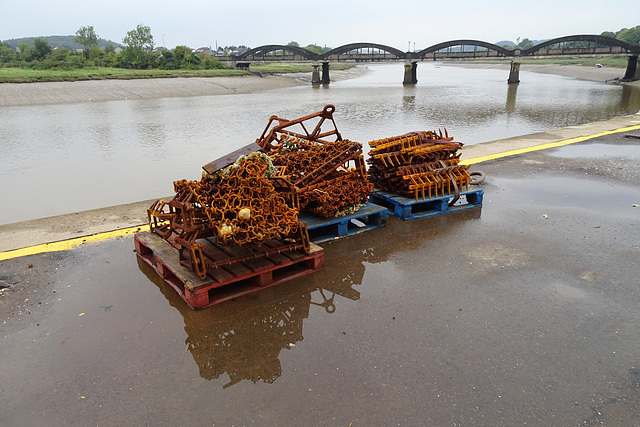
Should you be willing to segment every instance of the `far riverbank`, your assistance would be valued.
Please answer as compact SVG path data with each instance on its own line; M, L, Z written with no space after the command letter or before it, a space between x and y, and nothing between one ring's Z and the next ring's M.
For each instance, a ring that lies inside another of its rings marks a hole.
M139 99L244 94L260 91L305 85L310 84L299 74L273 75L252 74L244 76L222 77L163 78L155 79L109 80L95 80L63 82L15 83L0 83L0 107L109 101ZM346 70L331 71L332 82L359 77L367 72L366 66L358 65Z
M276 75L251 75L231 77L205 77L120 80L97 80L65 82L17 83L0 83L0 107L74 103L137 99L244 94L260 91L305 85L309 85L310 75L300 73ZM584 80L603 82L623 76L625 70L620 68L602 67L602 68L573 65L543 64L525 64L521 65L521 71L529 71L539 73L554 74ZM444 62L441 66L483 69L503 69L508 73L509 63ZM331 81L340 81L359 77L367 72L367 65L357 65L347 70L331 71ZM640 81L625 84L640 85Z
M622 78L625 73L625 68L601 67L602 68L577 65L547 64L540 64L522 63L520 67L520 72L533 72L547 74L553 74L587 81L604 82L618 78ZM444 62L442 66L453 67L459 67L473 69L496 69L505 70L505 80L507 79L510 66L508 62L493 63L473 62L469 61L461 62L452 62ZM624 84L635 85L640 85L640 81L624 83Z

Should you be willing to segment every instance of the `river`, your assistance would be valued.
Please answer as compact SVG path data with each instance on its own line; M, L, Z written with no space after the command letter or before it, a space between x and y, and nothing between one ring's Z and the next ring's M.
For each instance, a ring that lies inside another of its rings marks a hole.
M0 224L4 224L172 195L174 179L199 179L201 166L256 139L263 131L271 115L292 119L321 110L325 104L335 104L334 118L343 137L366 144L369 140L393 136L412 131L445 128L458 141L470 144L527 134L635 113L640 109L640 88L582 81L565 77L520 71L520 85L507 85L507 71L491 69L464 69L426 61L418 66L418 85L402 86L403 64L374 64L364 76L319 87L304 86L247 94L26 106L0 108L0 198L4 201L0 216Z

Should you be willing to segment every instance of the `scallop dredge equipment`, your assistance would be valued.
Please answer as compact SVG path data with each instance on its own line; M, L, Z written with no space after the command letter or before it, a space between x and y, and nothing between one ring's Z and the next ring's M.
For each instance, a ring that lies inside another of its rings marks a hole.
M366 202L373 186L368 180L360 143L342 139L333 119L334 106L328 105L321 111L293 120L287 120L272 116L263 133L255 142L203 166L204 170L200 181L179 180L174 182L175 195L170 201L158 200L147 210L150 229L178 250L181 263L194 271L199 278L213 277L215 270L230 265L285 252L299 251L310 254L311 246L305 223L300 221L298 216L301 209L322 217L341 215L355 211Z
M454 194L453 199L448 203L452 205L459 199L461 191L468 190L471 182L471 177L468 171L469 165L459 165L460 154L458 150L464 145L460 142L454 142L445 128L443 136L442 130L412 132L402 135L368 142L371 148L369 155L369 177L376 189L413 198L417 201L429 198Z
M373 188L373 184L368 179L361 144L342 138L333 118L335 107L327 104L323 110L294 120L283 119L272 115L262 135L255 141L272 159L274 166L285 168L285 174L289 177L299 193L301 210L306 211L316 216L325 218L344 215L358 210L367 200Z

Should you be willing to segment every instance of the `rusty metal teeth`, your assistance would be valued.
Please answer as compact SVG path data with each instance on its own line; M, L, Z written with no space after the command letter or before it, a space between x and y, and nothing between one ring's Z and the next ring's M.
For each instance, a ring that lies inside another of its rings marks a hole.
M440 196L454 192L458 193L460 189L468 189L470 177L468 171L468 166L459 165L459 150L463 144L458 142L454 142L445 128L443 134L442 130L413 132L398 136L369 142L370 150L368 177L378 189L408 196L412 196L417 200Z
M289 250L302 249L308 253L310 245L306 227L298 220L299 202L295 189L286 177L279 176L267 155L255 152L240 158L233 164L212 174L205 174L200 181L179 180L174 183L176 195L170 202L157 201L147 210L151 229L180 250L183 257L188 260L195 273L201 278L205 278L209 270L217 268L214 255L207 254L208 247L196 240L212 238L219 244L243 246L252 245L259 248L267 242L278 242ZM264 249L265 254L277 249L277 243L275 249L272 244Z

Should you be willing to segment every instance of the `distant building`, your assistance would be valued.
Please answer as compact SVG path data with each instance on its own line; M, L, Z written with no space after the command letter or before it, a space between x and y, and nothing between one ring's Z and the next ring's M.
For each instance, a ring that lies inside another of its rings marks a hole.
M215 54L214 53L210 47L201 47L195 50L195 52L196 54L201 55L211 56Z

